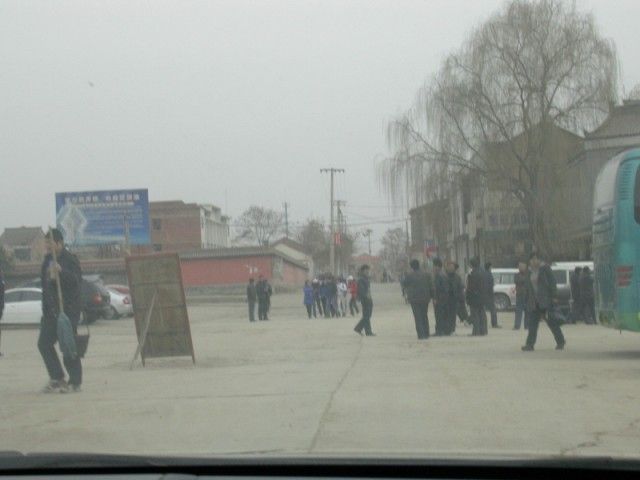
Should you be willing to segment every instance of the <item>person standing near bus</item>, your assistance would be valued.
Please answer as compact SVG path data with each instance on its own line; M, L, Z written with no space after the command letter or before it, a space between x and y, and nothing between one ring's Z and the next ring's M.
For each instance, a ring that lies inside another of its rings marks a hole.
M572 300L571 307L571 320L574 324L582 319L583 311L580 295L580 283L582 271L582 267L575 267L574 272L570 276L570 287Z
M514 280L516 292L516 298L515 317L514 330L519 330L521 326L523 318L524 316L524 329L527 330L529 326L529 320L526 308L526 297L528 274L529 274L526 261L523 260L518 263L518 272L514 275Z
M597 324L595 309L594 281L589 267L585 266L583 269L579 284L581 310L582 316L587 324Z
M529 320L529 332L527 337L526 344L522 347L522 351L533 351L537 338L538 327L541 319L546 318L547 324L551 331L556 341L556 350L563 350L565 346L566 342L558 321L553 311L557 302L557 287L555 278L549 266L541 261L537 253L533 252L530 257L529 264L530 271L528 276L526 294L526 303L527 309L530 315Z

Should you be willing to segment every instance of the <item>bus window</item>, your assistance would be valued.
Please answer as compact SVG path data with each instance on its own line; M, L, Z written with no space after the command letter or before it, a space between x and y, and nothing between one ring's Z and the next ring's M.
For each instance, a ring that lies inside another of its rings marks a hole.
M636 172L635 182L634 189L634 217L636 222L640 224L640 167Z

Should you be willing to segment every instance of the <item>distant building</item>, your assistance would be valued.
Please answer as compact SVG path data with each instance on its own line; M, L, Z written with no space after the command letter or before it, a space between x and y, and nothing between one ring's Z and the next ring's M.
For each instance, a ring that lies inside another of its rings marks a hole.
M6 228L0 237L0 244L13 258L16 263L41 263L46 253L45 235L41 227L19 227L15 228Z
M229 218L223 215L220 208L209 204L184 203L183 201L161 201L157 202L150 202L150 213L152 249L157 252L161 251L182 252L203 249L224 248L229 246Z
M312 258L305 250L302 244L292 239L284 237L272 244L272 247L278 251L306 265L310 276L314 276L314 263Z

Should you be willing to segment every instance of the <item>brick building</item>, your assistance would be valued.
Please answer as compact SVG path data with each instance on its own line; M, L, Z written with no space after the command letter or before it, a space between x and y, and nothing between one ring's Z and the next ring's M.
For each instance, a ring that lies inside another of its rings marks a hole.
M202 249L223 248L229 246L229 218L221 214L221 209L215 206L206 204L186 203L182 201L159 201L149 203L150 210L151 236L153 251L172 252L182 252Z
M0 237L0 244L11 256L16 263L34 263L39 264L44 258L46 251L44 233L41 227L19 227L15 228L6 228Z

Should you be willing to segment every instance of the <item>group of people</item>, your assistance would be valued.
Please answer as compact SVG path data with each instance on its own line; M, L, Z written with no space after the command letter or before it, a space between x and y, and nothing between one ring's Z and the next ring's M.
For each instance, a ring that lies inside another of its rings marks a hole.
M272 287L268 281L263 275L259 275L257 283L253 278L249 278L249 283L246 290L247 301L249 309L249 322L255 322L255 310L256 302L258 305L258 321L267 321L271 306L271 297L273 293Z
M352 275L345 279L343 276L336 277L330 274L322 274L315 278L310 282L306 280L303 289L303 302L309 319L323 316L327 318L334 317L346 317L348 310L352 316L359 312L357 301L357 284Z
M457 266L454 261L447 260L444 273L442 261L436 258L433 262L433 274L421 269L417 259L410 262L411 271L403 277L403 291L412 308L418 339L425 339L430 336L427 310L429 303L433 302L435 317L435 336L450 335L455 331L456 317L472 323L472 336L482 336L488 333L487 311L490 313L492 327L499 328L493 296L494 281L491 272L491 264L487 263L482 269L478 258L473 258L470 263L472 268L467 278L466 289L457 271ZM515 329L519 329L524 315L524 323L529 332L522 351L532 351L536 342L539 322L544 317L556 340L556 349L562 350L566 342L560 327L561 322L557 313L557 287L555 278L549 266L533 253L527 262L521 260L516 278L516 306ZM467 314L466 305L470 308Z

